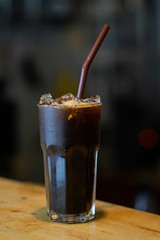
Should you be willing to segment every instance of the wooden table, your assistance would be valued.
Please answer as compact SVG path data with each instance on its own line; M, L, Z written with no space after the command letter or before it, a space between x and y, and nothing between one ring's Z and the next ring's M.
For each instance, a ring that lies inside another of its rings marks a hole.
M54 223L50 221L46 213L45 202L45 190L43 186L28 183L24 183L7 179L0 178L0 240L47 240L51 239L60 240L74 240L81 239L88 240L92 239L101 240L107 239L112 240L144 240L160 240L160 216L158 215L143 212L120 206L100 201L96 201L96 215L95 219L87 223L73 224Z

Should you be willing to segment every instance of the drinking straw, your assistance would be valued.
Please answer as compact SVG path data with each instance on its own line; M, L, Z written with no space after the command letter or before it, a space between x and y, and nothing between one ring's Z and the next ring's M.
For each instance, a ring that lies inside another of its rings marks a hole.
M83 64L82 67L80 79L78 90L77 97L79 99L81 99L83 96L86 80L89 67L95 56L105 37L110 29L110 27L106 24L105 24L100 33L89 54Z

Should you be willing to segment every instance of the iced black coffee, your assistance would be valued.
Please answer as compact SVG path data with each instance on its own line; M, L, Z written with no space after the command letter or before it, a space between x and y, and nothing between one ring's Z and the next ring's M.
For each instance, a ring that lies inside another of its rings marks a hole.
M99 147L100 137L100 127L101 105L100 97L98 96L88 98L78 99L71 94L67 94L57 99L53 99L50 93L42 96L38 105L40 126L40 139L43 152L44 161L47 207L47 211L53 221L67 222L70 223L87 221L93 218L95 213L95 202L96 180L97 155Z

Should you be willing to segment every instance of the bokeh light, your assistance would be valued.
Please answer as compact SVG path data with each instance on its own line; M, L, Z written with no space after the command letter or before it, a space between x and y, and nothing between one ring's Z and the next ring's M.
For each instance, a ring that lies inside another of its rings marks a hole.
M157 143L158 139L158 134L156 130L152 128L146 128L144 129L139 133L138 138L139 144L146 149L151 149L155 147Z

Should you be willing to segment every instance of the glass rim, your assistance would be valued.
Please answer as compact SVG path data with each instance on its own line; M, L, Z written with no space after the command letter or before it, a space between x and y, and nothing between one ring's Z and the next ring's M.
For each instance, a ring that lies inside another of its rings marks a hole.
M39 103L37 104L38 108L45 108L49 107L50 108L65 109L75 109L86 108L90 108L98 106L101 106L102 104L102 102L94 102L96 103L91 103L80 105L70 105L70 106L62 104L51 104L53 105L49 104L51 105L45 104L39 104Z

